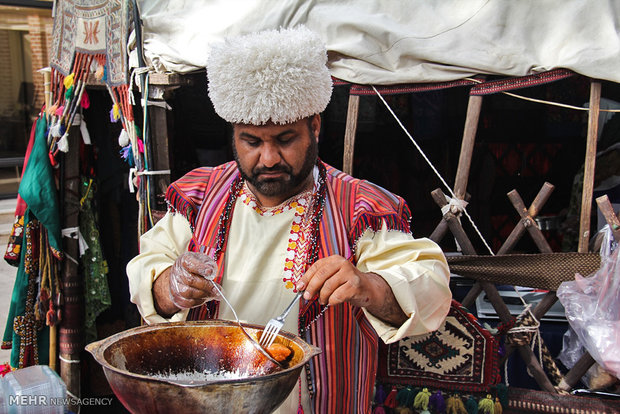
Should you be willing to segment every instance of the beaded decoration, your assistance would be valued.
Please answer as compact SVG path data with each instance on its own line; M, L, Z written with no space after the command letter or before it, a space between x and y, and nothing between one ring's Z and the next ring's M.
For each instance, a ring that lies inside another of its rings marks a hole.
M232 214L237 197L261 215L276 215L295 208L295 215L291 228L284 265L283 280L286 288L295 290L295 284L301 277L309 265L315 262L318 257L318 242L319 226L325 201L326 187L326 173L325 168L321 163L317 163L319 172L314 192L308 191L288 200L274 208L263 208L257 202L256 197L252 194L243 180L239 176L232 184L228 199L218 225L218 237L215 252L216 259L224 249L229 230Z
M312 231L311 226L310 214L313 206L313 192L309 190L301 193L272 208L261 207L256 197L244 183L238 198L245 204L261 216L273 216L293 210L294 216L291 224L290 235L287 245L287 249L283 271L283 281L287 289L292 289L296 292L295 286L297 282L302 276L305 270L309 247L309 235Z

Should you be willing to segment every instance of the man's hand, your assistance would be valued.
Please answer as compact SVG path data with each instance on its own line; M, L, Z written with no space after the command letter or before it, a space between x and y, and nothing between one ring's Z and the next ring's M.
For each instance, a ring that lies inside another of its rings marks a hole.
M195 252L186 252L177 258L174 264L160 275L153 285L153 294L156 310L161 316L169 317L180 310L199 306L210 300L216 299L219 295L213 280L217 271L217 266L214 260L206 254Z
M305 290L304 297L307 301L317 295L320 303L334 305L347 302L354 306L362 307L378 318L393 325L398 326L405 322L408 318L398 304L390 287L382 277L374 273L365 273L356 268L351 262L341 256L334 255L319 260L312 265L296 285L297 290Z

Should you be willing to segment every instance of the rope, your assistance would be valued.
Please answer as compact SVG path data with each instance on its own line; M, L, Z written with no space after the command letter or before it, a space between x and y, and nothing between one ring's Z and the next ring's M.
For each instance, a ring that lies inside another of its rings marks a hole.
M128 91L128 98L129 102L133 105L135 105L135 99L132 92L133 88L134 85L137 84L135 78L136 80L136 75L139 75L148 73L151 69L150 67L138 67L136 68L135 68L131 71L129 84ZM142 87L142 85L139 85L140 90Z
M468 202L464 200L461 200L457 198L451 198L445 195L446 201L449 203L441 207L442 214L445 215L449 212L458 217L462 214L468 204Z
M587 111L590 109L586 107L580 107L572 105L550 101L527 97L504 91L503 94L519 99L536 103L546 104L547 105L561 107L576 110L583 111ZM600 112L607 112L616 113L620 112L620 109L599 109ZM467 80L472 81L476 83L484 83L481 80L473 78L464 78Z
M372 87L374 91L394 118L398 124L408 137L435 174L440 180L444 186L449 192L453 199L458 199L453 191L420 147L412 136L407 130L380 93L377 90L373 85ZM487 249L491 255L495 255L491 248L469 214L466 209L463 208L462 212L464 213Z

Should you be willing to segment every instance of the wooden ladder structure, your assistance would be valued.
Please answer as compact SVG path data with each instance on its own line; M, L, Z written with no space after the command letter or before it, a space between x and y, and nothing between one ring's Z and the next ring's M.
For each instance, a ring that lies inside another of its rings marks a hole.
M578 252L587 253L590 236L590 218L591 214L601 92L601 81L591 79L590 90L583 190L582 194ZM508 197L521 219L496 254L501 255L509 253L523 235L527 231L541 253L552 253L552 250L534 219L553 191L553 184L545 183L531 205L527 207L516 190L509 192ZM465 201L473 151L482 104L483 96L470 94L454 186L454 194L458 201ZM587 352L566 375L557 387L551 382L529 346L508 346L506 358L516 350L527 365L534 378L543 390L554 393L571 390L595 361ZM460 223L458 210L446 209L442 219L429 237L438 243L449 231L453 235L465 255L476 255L474 247ZM351 94L349 98L344 140L343 171L349 174L353 174L353 160L360 96ZM466 307L472 305L479 294L484 290L502 322L509 323L513 317L493 283L486 281L477 281L465 297L462 303ZM598 205L614 232L614 237L620 241L620 222L614 213L608 199L604 196L597 199ZM541 319L558 298L554 291L549 291L531 312L536 319ZM437 205L441 208L449 203L441 189L436 189L431 194Z

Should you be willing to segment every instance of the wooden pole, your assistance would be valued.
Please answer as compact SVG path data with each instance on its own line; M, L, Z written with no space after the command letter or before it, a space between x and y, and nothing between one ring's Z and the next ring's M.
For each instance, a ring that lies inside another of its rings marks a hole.
M62 266L61 279L64 301L63 317L60 324L59 331L60 367L61 377L66 385L69 396L79 397L81 380L80 369L80 357L84 344L84 324L85 306L83 278L78 274L78 262L79 258L78 239L63 237L63 251L65 255ZM61 203L63 214L63 228L79 227L78 217L80 204L79 185L79 161L78 152L80 136L78 126L70 126L68 139L71 152L64 155L62 162L62 174L64 178L61 184L63 188L63 199ZM73 412L78 412L79 407L70 405L68 408Z
M613 234L615 240L620 241L620 221L613 208L609 199L606 194L601 196L596 199L597 204L601 212L605 218L610 227Z
M529 209L526 207L522 199L516 190L509 191L508 197L522 219L515 229L522 228L527 230L537 246L541 253L552 253L552 250L538 226L534 220L538 212L542 206L548 199L554 188L550 183L545 183ZM515 245L518 240L513 238L513 233L519 233L518 236L523 232L513 231L502 247L501 254L504 254Z
M57 334L58 336L57 327L55 324L50 326L49 331L49 366L52 370L57 371L58 348ZM43 75L44 81L44 98L45 110L48 111L51 105L51 68L47 67L37 70Z
M596 362L588 352L585 352L566 375L559 385L560 389L567 391L574 387L577 383L594 363Z
M470 96L469 99L458 165L455 179L454 192L457 199L464 200L467 194L467 186L475 140L482 103L482 96ZM431 234L430 238L436 242L440 242L445 235L448 229L448 224L444 218Z
M357 95L349 95L349 98L344 140L343 168L343 172L352 175L353 173L353 164L355 140L358 119L359 103L360 97Z
M150 133L152 152L152 158L150 168L151 170L162 171L170 169L168 124L167 110L164 106L151 105L148 109L150 116L148 121L150 125ZM165 211L166 207L164 200L164 196L170 183L170 174L157 174L150 178L154 184L152 187L155 193L155 202L151 208ZM159 217L153 217L155 223Z
M588 247L590 236L590 218L592 203L597 145L599 115L600 109L601 85L601 81L592 80L591 84L590 95L586 150L581 209L578 252L584 253L588 251Z
M58 357L57 346L58 346L57 341L57 325L49 325L49 366L53 371L57 371L57 361Z
M455 180L454 193L458 199L463 200L467 190L467 185L475 140L482 103L482 96L475 96L471 95L469 99L459 159Z

